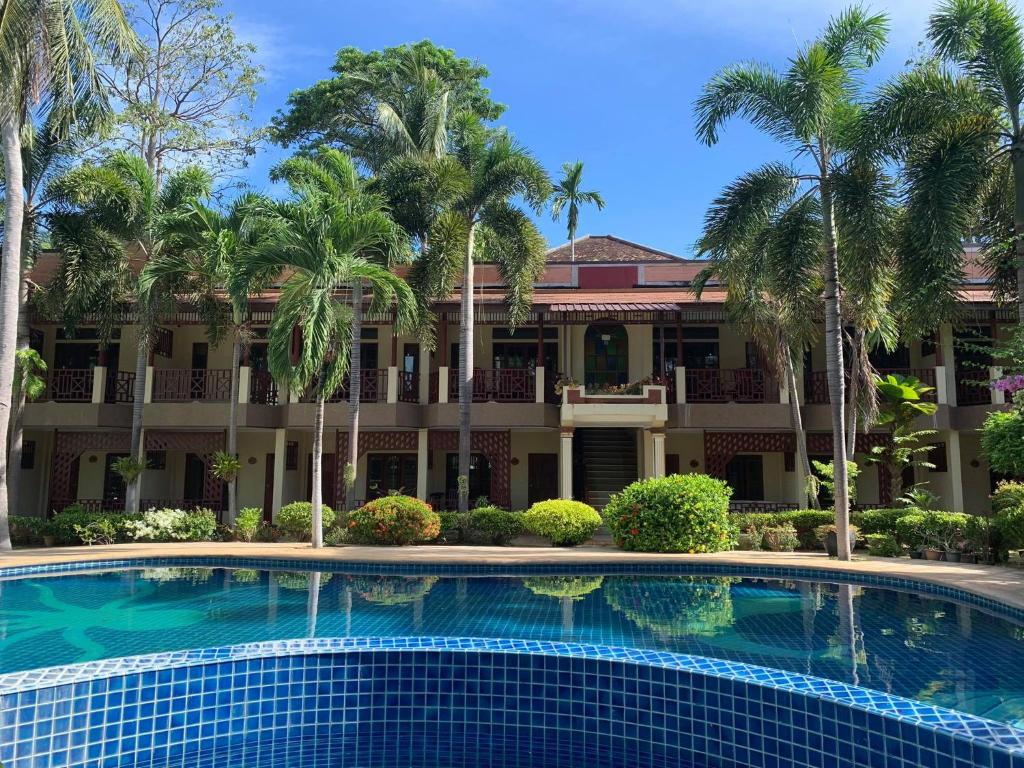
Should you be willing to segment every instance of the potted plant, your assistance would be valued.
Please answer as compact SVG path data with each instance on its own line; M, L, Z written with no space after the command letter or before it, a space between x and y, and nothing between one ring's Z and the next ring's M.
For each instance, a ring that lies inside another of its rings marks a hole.
M823 543L827 553L831 557L836 557L838 554L838 538L836 526L832 524L816 527L815 532L818 540ZM858 534L859 530L856 526L850 525L848 532L850 544L850 549L853 550L857 542Z
M965 530L965 542L964 551L961 555L961 562L970 563L984 562L987 556L990 533L989 529L990 525L988 518L976 515L970 515Z
M51 547L55 546L56 540L56 533L55 526L52 520L48 519L39 524L39 534L41 535L43 543L45 547Z
M738 534L738 549L746 551L752 551L761 550L764 538L764 530L754 525L750 525Z

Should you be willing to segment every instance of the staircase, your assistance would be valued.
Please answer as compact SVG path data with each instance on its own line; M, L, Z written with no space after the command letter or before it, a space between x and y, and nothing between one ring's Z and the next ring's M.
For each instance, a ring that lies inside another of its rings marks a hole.
M584 428L577 431L582 459L587 503L598 509L604 508L612 494L620 491L638 478L636 440L636 430L613 428Z

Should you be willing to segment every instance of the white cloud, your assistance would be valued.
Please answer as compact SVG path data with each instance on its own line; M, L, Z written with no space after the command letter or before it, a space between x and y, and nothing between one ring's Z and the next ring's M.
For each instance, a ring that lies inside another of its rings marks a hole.
M310 60L317 59L329 62L333 60L333 51L308 45L301 41L306 37L300 30L284 25L279 21L270 24L253 18L248 18L242 13L236 12L233 27L236 35L239 39L254 45L256 49L255 61L264 68L264 75L268 82L273 82L288 79L294 72L304 72Z

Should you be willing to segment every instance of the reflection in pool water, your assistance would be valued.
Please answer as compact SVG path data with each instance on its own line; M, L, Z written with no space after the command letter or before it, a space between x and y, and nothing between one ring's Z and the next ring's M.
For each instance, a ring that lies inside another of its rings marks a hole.
M845 681L1024 726L1024 628L1011 621L941 599L879 588L806 582L714 577L626 576L437 577L190 568L158 568L141 570L0 581L0 672L150 652L296 637L420 635L525 638L660 649L737 660Z

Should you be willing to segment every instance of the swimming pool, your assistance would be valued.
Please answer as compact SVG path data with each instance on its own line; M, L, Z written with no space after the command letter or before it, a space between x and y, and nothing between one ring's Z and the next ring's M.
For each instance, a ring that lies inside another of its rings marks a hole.
M192 567L163 567L34 576L0 581L0 674L138 654L307 637L397 637L412 636L508 638L666 651L729 660L825 678L933 704L1024 728L1024 626L1016 620L944 598L880 587L720 575L599 573L502 576L407 575Z

